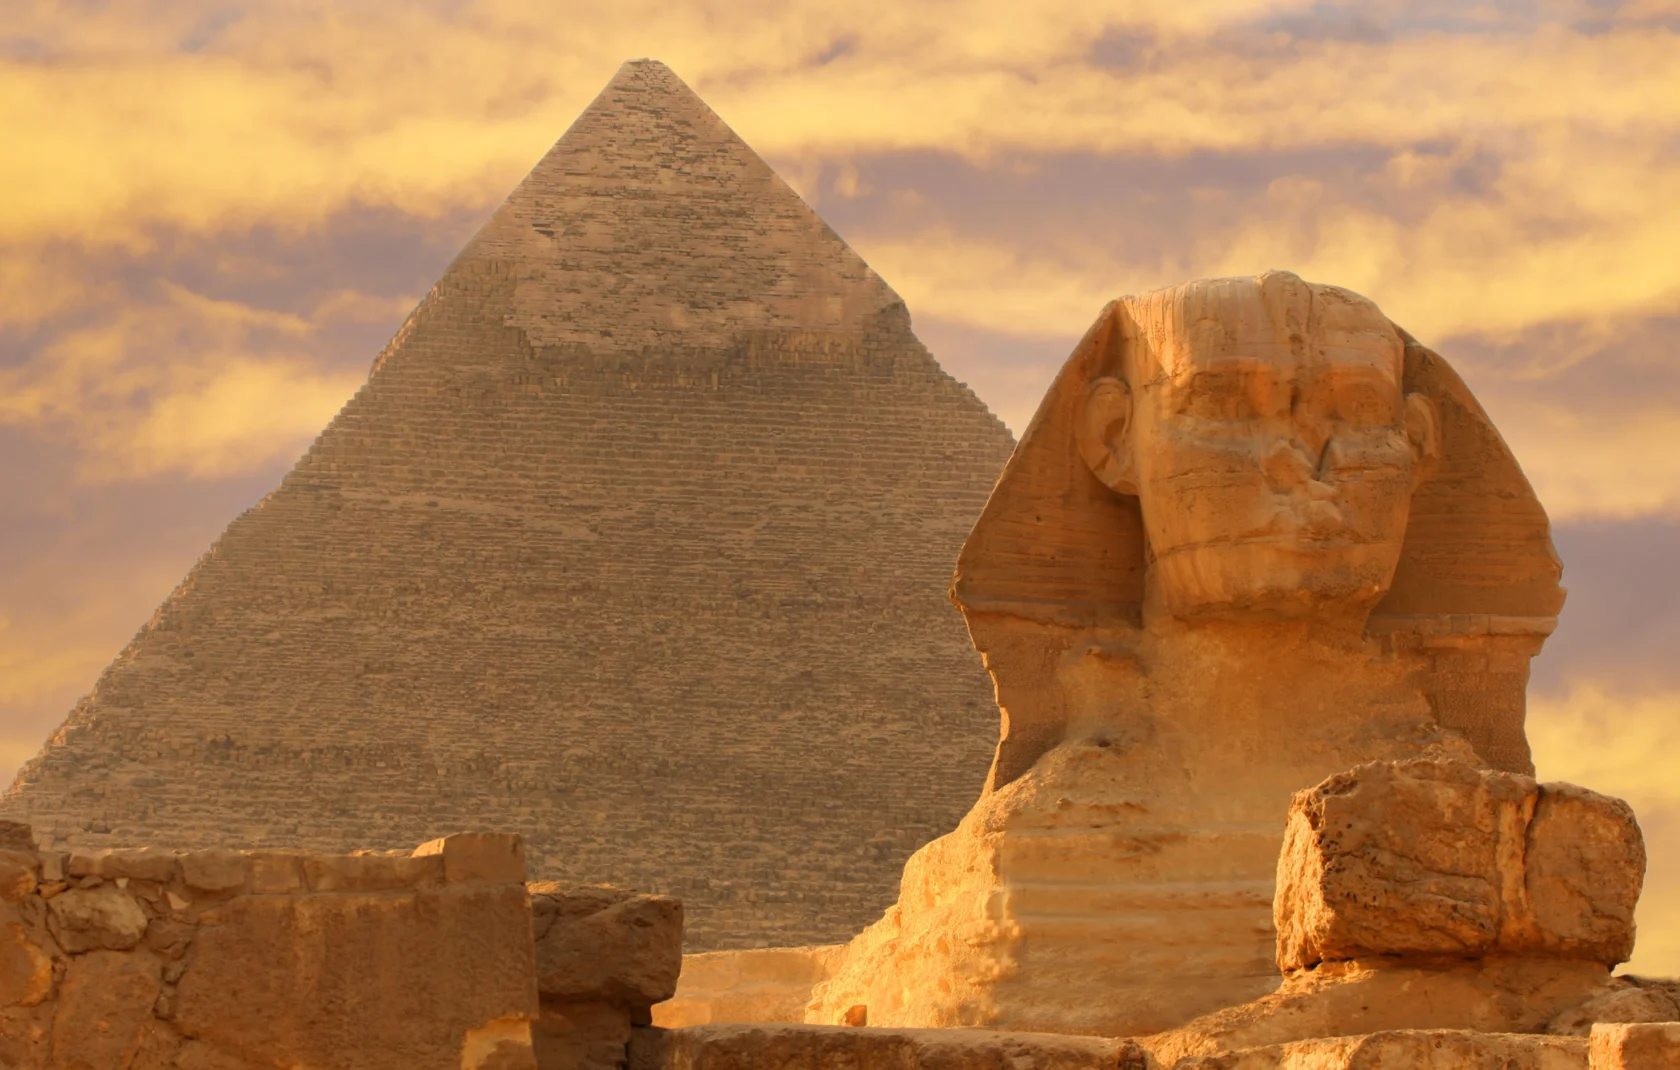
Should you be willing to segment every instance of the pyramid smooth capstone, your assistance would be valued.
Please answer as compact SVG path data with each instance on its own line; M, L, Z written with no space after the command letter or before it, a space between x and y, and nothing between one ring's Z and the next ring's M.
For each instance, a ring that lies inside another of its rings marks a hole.
M21 773L0 808L62 844L298 845L323 850L406 845L465 828L524 834L534 877L625 884L685 900L689 949L820 943L848 938L891 902L904 858L958 821L981 788L998 730L989 681L945 592L957 552L1013 445L1006 428L915 339L903 301L675 75L657 62L629 62L470 242L375 362L369 379L271 495L234 521Z

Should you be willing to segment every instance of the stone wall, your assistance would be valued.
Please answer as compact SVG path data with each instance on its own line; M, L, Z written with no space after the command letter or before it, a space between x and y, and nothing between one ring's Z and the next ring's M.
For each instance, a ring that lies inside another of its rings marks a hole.
M334 1070L533 1070L531 1025L537 1014L530 904L517 837L454 835L408 852L327 855L290 851L163 851L151 848L62 853L36 851L26 828L6 822L0 829L0 1065L17 1070L270 1070L279 1066Z
M828 979L846 945L827 945L699 953L683 956L681 974L671 998L653 1008L653 1024L670 1028L723 1023L803 1023L815 986Z

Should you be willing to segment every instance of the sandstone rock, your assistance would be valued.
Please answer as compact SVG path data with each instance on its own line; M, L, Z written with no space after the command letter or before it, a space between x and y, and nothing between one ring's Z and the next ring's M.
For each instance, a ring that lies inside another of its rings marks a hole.
M629 1015L624 1007L603 1002L554 1003L544 1000L538 1019L532 1026L533 1049L538 1070L621 1070L625 1065L632 1027Z
M250 868L250 892L257 894L284 894L300 890L304 883L301 867L301 859L298 853L282 851L253 851L248 853Z
M1680 1065L1680 1021L1667 1023L1603 1024L1594 1026L1589 1045L1591 1070L1673 1070Z
M402 890L412 888L422 883L442 880L442 858L438 855L414 857L404 853L384 853L362 852L349 855L310 855L303 860L302 866L309 891L317 892Z
M70 889L49 900L48 907L53 935L64 950L73 954L96 949L126 950L135 947L146 933L147 917L133 897L111 884L91 889Z
M1483 1033L1541 1033L1561 1014L1602 992L1611 982L1607 966L1589 961L1497 957L1420 966L1381 960L1330 963L1288 974L1277 991L1250 1002L1211 1013L1143 1041L1165 1066L1173 1066L1179 1059L1304 1041L1319 1037L1413 1030L1468 1030Z
M1337 1036L1182 1060L1171 1070L1491 1070L1588 1070L1586 1043L1580 1039L1453 1031L1392 1031L1360 1036Z
M48 953L33 940L29 931L13 909L0 910L0 1008L16 1006L35 1006L45 1000L52 990L54 977L52 960Z
M78 875L77 870L83 870L88 875L95 875L114 880L125 878L164 883L170 882L176 875L179 857L175 852L160 850L154 847L117 849L88 853L79 852L72 856L72 875Z
M1626 803L1569 785L1538 785L1530 778L1454 762L1411 761L1363 765L1297 794L1289 813L1274 905L1279 965L1288 971L1326 961L1388 956L1554 955L1615 964L1632 952L1633 915L1646 861L1639 829Z
M1021 439L960 555L952 590L995 682L1003 729L985 793L956 829L907 861L897 903L855 939L813 995L807 1021L834 1023L861 1005L871 1023L894 1026L972 1026L1117 1035L1158 1031L1262 995L1277 985L1271 901L1289 798L1301 787L1362 762L1431 756L1530 771L1522 725L1526 671L1563 602L1545 514L1499 436L1456 375L1361 296L1276 271L1256 278L1203 280L1110 304L1075 349ZM1430 912L1416 934L1430 953L1479 949L1503 927L1495 890L1442 871L1413 906ZM1492 826L1474 831L1483 852L1500 842Z
M249 878L249 860L244 852L226 849L206 849L186 852L180 856L179 862L183 883L194 891L208 893L223 893L243 890Z
M102 949L71 959L53 1025L52 1045L54 1070L107 1070L130 1067L153 1024L153 1007L161 991L161 962L145 952L126 953Z
M522 882L526 876L526 864L522 837L514 834L488 833L459 833L431 841L415 848L413 857L441 856L444 869L444 880L451 884L480 882L497 883Z
M460 1064L462 1070L538 1070L532 1038L532 1023L528 1018L520 1016L495 1020L467 1033L462 1048Z
M539 989L545 1000L598 1000L626 1007L647 1007L673 996L682 966L682 902L671 897L637 894L620 889L549 882L530 884Z
M32 829L29 824L13 820L0 820L0 850L15 851L26 853L34 853L37 849Z
M532 1019L537 1011L529 900L521 884L393 893L237 897L201 920L178 985L174 1020L181 1031L233 1057L262 1065L315 1066L345 1070L461 1070L464 1038L491 1022ZM517 1046L518 1029L508 1026L481 1045L486 1070L507 1057L504 1042Z
M188 1040L181 1046L175 1066L176 1070L270 1070L273 1064L250 1061L231 1055L199 1041Z
M10 850L0 850L0 900L16 903L33 894L38 886L39 861L35 853Z
M1642 1023L1680 1021L1680 1003L1668 987L1660 984L1640 983L1617 977L1603 989L1581 1003L1563 1011L1547 1024L1545 1031L1555 1035L1589 1036L1596 1023Z
M652 1023L666 1028L725 1023L802 1023L815 986L828 978L845 945L822 945L813 947L752 949L700 953L683 956L674 996L652 1008Z
M630 1070L800 1070L817 1067L908 1070L1145 1070L1147 1055L1130 1040L974 1030L898 1030L802 1025L722 1024L668 1030L653 1028L636 1030L630 1045Z
M1568 784L1547 784L1543 785L1528 833L1524 875L1529 919L1503 936L1501 943L1514 951L1594 958L1602 962L1620 962L1631 956L1635 932L1633 915L1642 886L1647 859L1642 836L1631 808L1623 801Z

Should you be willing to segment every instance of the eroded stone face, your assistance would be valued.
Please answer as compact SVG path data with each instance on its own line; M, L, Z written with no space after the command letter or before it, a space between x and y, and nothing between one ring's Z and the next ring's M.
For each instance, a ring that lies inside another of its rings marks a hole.
M952 589L995 681L1003 728L985 794L952 833L924 847L906 863L898 904L851 942L812 993L807 1022L847 1022L861 1006L871 1026L989 1026L1113 1035L1154 1032L1263 995L1277 986L1270 902L1290 797L1302 788L1361 763L1430 757L1532 772L1522 725L1527 667L1562 601L1544 513L1497 432L1452 369L1355 294L1278 272L1256 278L1203 280L1108 305L1069 357L1023 436L961 553ZM1507 938L1504 889L1481 875L1511 873L1495 858L1505 835L1492 812L1487 823L1430 830L1414 860L1430 868L1412 944L1422 953L1449 954ZM1560 919L1541 930L1598 954L1616 942L1588 897L1559 900ZM1475 880L1434 851L1466 853ZM1582 871L1566 852L1556 872Z
M1202 280L1121 302L1130 339L1124 377L1096 381L1087 396L1087 461L1112 488L1139 496L1160 602L1175 617L1331 614L1363 618L1387 590L1400 555L1417 466L1436 449L1436 417L1427 398L1406 396L1402 387L1403 345L1396 329L1371 301L1337 287L1309 284L1286 272L1258 277Z

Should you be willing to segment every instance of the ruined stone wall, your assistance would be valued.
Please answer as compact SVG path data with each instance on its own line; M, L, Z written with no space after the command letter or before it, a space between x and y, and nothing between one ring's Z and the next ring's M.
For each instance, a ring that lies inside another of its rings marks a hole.
M379 359L371 378L274 494L236 521L105 674L0 805L58 845L399 847L463 826L523 833L537 877L623 884L684 899L692 950L845 940L890 903L903 861L917 846L952 827L979 793L998 729L990 682L945 591L957 550L1012 446L1006 429L916 341L899 298L689 91L659 64L630 64L473 241Z
M517 841L505 836L452 836L409 852L322 855L294 851L156 850L36 852L22 827L7 823L0 833L0 1065L17 1070L257 1070L281 1066L336 1070L524 1070L534 1067L531 1033L537 1005L530 908Z

